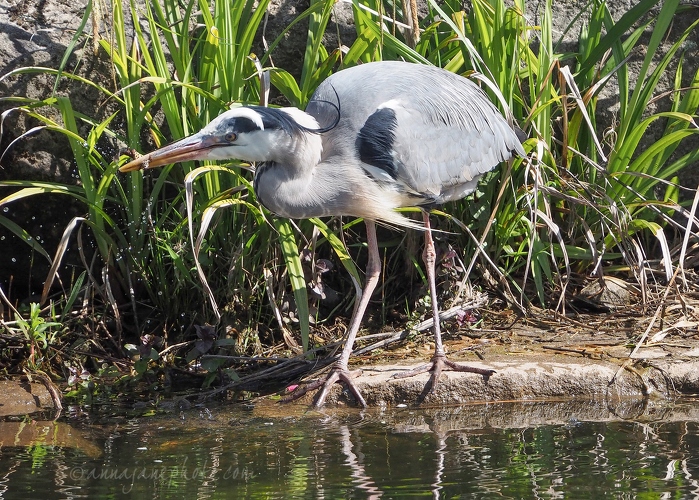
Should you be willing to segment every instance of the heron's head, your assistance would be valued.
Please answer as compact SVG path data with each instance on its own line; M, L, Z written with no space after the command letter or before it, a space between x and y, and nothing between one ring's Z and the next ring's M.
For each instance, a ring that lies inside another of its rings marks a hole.
M319 129L317 121L306 113L296 108L268 108L256 106L240 106L224 112L197 133L138 158L121 167L119 171L126 172L157 167L178 162L197 160L222 160L237 159L247 161L288 161L289 157L302 148L306 153L316 148L320 156L320 140L310 148L304 147L315 133Z

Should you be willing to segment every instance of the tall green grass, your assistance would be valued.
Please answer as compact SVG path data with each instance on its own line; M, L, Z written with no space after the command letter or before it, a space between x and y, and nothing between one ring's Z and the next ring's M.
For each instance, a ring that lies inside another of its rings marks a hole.
M49 193L69 195L87 207L84 219L96 243L97 264L89 266L89 283L127 332L140 333L146 315L158 314L164 328L175 323L208 322L235 327L241 334L256 337L259 325L276 321L267 303L266 272L277 288L274 297L292 297L304 350L309 348L308 278L300 255L306 251L333 255L357 282L361 278L341 238L320 220L293 222L274 217L258 205L251 186L252 174L240 163L198 166L192 163L129 175L117 175L118 162L104 156L97 147L106 137L140 153L193 133L233 103L260 103L259 63L269 72L273 87L292 105L304 107L317 85L335 70L376 59L398 59L437 65L478 80L504 112L511 112L528 137L524 144L529 156L491 174L474 198L451 204L445 211L472 227L475 241L445 219L441 225L462 235L451 241L467 263L479 245L498 266L489 272L503 276L514 301L527 302L525 290L532 286L541 305L560 306L565 303L548 300L552 290L565 290L572 273L600 273L611 266L629 268L642 283L649 270L651 242L657 243L670 273L669 242L678 217L687 215L677 196L676 174L699 159L697 149L679 156L677 147L697 137L695 117L699 103L699 74L686 83L682 55L687 38L697 33L695 22L669 47L664 43L674 16L689 8L671 0L657 6L655 1L642 0L615 23L604 1L591 0L580 15L585 21L579 37L577 50L560 54L554 32L551 0L544 2L534 25L526 1L473 0L465 13L459 0L431 1L417 45L409 48L400 29L402 5L370 0L352 2L358 38L347 48L324 47L323 42L335 4L334 0L315 0L287 30L307 27L307 41L299 80L282 68L270 67L270 56L285 39L285 32L269 43L269 52L254 56L255 39L261 33L267 1L233 0L175 2L166 0L144 4L112 2L108 31L97 42L111 62L117 87L86 80L61 68L26 67L2 76L59 74L75 88L91 86L120 107L117 113L100 122L76 112L69 98L58 94L39 102L19 95L1 98L69 140L80 177L78 186L19 179L0 183L15 190L0 201L0 206ZM615 82L619 87L619 119L611 131L600 130L597 120L598 95ZM20 225L0 213L0 223L56 265L63 249L43 249ZM651 35L638 75L631 77L626 61L635 54L645 31ZM659 78L675 61L673 87L667 95L657 95ZM386 247L387 262L399 262L400 245ZM665 133L651 140L648 127L660 123ZM60 124L41 111L45 106L60 111ZM84 137L78 132L86 123L91 131ZM657 101L666 111L651 111ZM89 2L82 26L92 13Z

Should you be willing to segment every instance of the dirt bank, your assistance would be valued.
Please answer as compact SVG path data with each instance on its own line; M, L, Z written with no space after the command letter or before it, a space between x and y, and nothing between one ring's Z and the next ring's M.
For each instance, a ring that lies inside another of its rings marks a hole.
M511 354L485 354L485 361L478 360L473 356L469 358L453 358L470 365L497 370L490 378L468 373L444 372L434 393L426 394L429 373L406 379L392 379L393 375L420 363L398 363L361 366L362 373L356 381L368 405L374 407L427 406L445 406L477 402L592 400L603 406L615 405L630 399L666 399L699 394L699 348L688 349L684 354L669 354L659 359L657 348L640 350L641 357L635 360L607 359L594 359L577 354L534 352ZM0 416L28 414L52 408L51 398L44 386L20 381L0 381ZM326 408L354 406L354 402L348 392L337 383L327 399ZM315 393L309 394L290 405L295 406L309 406Z

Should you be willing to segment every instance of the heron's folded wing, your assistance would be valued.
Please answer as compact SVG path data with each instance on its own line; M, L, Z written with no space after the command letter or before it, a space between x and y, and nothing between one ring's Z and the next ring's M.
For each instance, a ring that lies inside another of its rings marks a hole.
M357 150L368 174L381 182L394 183L395 187L423 198L429 203L440 203L465 196L474 190L480 177L517 152L521 151L521 145L515 133L493 105L479 92L458 108L448 109L436 101L431 103L422 100L422 106L413 105L409 98L393 99L382 104L366 121L357 138Z

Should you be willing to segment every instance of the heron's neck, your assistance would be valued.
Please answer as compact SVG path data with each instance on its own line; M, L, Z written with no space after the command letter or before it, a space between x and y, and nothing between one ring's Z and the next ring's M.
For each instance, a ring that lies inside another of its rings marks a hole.
M321 160L322 150L322 141L319 134L302 131L298 131L290 135L285 132L277 132L277 140L270 150L274 152L269 158L269 162L277 164L290 171L290 175L304 177L312 174L313 169L318 165Z
M276 132L269 149L269 160L258 166L253 187L260 202L270 210L280 215L295 218L314 216L317 209L312 206L323 201L316 197L318 178L318 168L323 150L321 135L300 130L291 134L281 131ZM315 124L313 128L317 128L317 123L308 115ZM307 125L294 116L303 126Z

